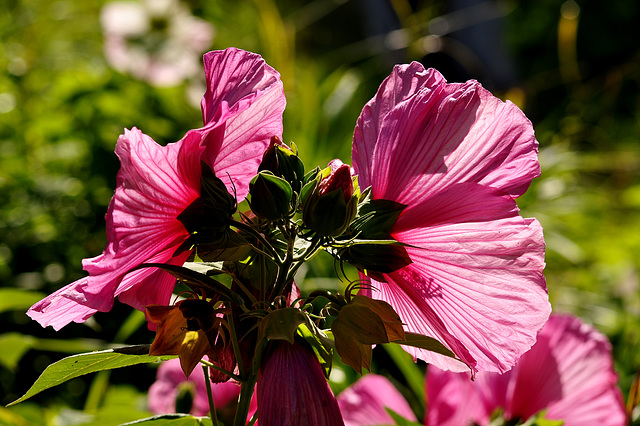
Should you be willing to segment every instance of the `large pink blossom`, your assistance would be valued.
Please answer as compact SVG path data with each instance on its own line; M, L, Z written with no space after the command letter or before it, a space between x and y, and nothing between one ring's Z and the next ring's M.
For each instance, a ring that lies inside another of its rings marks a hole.
M540 171L537 155L537 144L531 123L514 104L500 101L474 81L448 84L437 71L414 63L396 67L361 113L355 130L352 157L361 188L371 186L373 198L390 200L407 205L390 232L392 237L404 244L412 263L393 272L384 274L380 282L369 277L374 290L367 293L391 304L406 324L406 330L434 337L450 348L463 363L429 351L406 347L414 356L440 367L456 371L507 371L535 341L536 335L549 316L550 308L544 277L544 244L541 226L536 220L521 218L514 199L523 194Z
M141 310L149 304L168 304L176 281L168 274L155 268L132 269L144 263L183 264L190 254L182 245L189 237L189 233L178 217L200 194L201 161L205 161L239 201L247 195L249 180L256 172L262 156L272 137L282 134L282 114L286 103L279 74L258 55L231 48L206 54L204 60L208 87L202 103L204 127L190 131L178 142L161 146L137 129L126 130L118 140L115 151L121 162L115 193L107 211L107 246L101 255L83 261L83 267L90 275L64 287L31 307L27 314L45 326L51 325L57 330L71 322L83 322L98 311L110 311L117 295L122 302Z
M387 411L388 409L408 420L417 421L416 417L405 398L386 377L375 374L366 374L338 395L337 400L346 426L366 426L395 424L394 420Z
M202 369L195 369L187 379L181 368L179 359L172 359L163 363L158 369L156 381L149 387L148 400L149 411L155 414L175 413L177 399L181 390L186 387L185 391L192 393L193 400L190 413L196 416L204 416L209 412L209 408L205 378ZM240 385L234 382L229 382L211 384L214 403L216 410L222 409L236 400L240 392Z
M479 374L475 382L470 381L468 373L452 373L429 367L427 373L427 390L428 406L427 425L452 426L478 424L488 426L492 412L500 409L506 420L525 420L545 409L547 419L564 420L564 426L623 426L626 422L621 393L617 387L617 377L613 369L610 344L604 335L575 317L553 315L540 333L538 340L531 350L524 355L512 370L502 375L495 373Z

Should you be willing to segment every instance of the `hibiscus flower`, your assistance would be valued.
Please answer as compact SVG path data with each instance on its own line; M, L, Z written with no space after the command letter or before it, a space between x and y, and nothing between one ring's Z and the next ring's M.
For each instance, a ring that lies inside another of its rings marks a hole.
M52 326L57 330L71 322L84 322L98 311L106 312L112 308L115 298L140 310L151 304L168 305L176 280L167 273L156 268L133 269L144 263L163 263L182 266L192 252L184 246L191 233L178 217L201 196L201 161L205 162L224 183L230 195L241 201L247 195L249 180L256 172L264 151L268 146L272 136L280 136L282 132L282 115L285 105L283 88L278 72L267 65L259 55L231 48L223 51L209 52L203 57L208 87L202 102L204 127L190 131L178 142L161 146L137 129L126 130L118 140L115 151L121 162L116 189L107 212L107 247L101 255L83 261L83 268L90 274L64 287L32 306L28 312L29 316L44 326Z
M542 415L547 419L564 421L564 426L585 425L620 426L627 424L621 392L616 386L617 377L613 369L610 344L604 335L575 317L554 315L543 328L534 347L523 356L512 370L502 375L495 373L479 374L475 382L470 381L468 373L452 373L429 367L427 373L427 388L428 412L426 424L444 426L488 425L493 414L499 413L511 424L519 421L523 422L544 410Z
M405 206L390 231L391 237L404 244L411 263L393 271L361 276L372 287L362 294L391 303L404 322L407 331L433 337L445 344L461 361L421 349L405 347L411 354L439 367L455 371L507 371L532 345L551 312L543 272L544 264L544 243L541 226L535 219L524 219L519 214L515 199L526 191L532 179L540 174L536 141L531 123L514 104L500 101L475 81L448 84L440 73L414 62L408 65L398 65L380 87L375 97L365 105L355 128L352 156L353 166L361 188L371 187L371 198L390 200Z

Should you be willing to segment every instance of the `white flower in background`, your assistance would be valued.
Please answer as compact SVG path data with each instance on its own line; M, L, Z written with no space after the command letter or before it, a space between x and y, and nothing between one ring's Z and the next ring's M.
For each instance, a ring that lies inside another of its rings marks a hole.
M214 35L214 27L207 22L192 15L188 9L177 0L144 0L139 2L129 1L119 1L107 3L102 9L100 18L105 37L104 47L105 55L110 65L120 72L127 73L157 86L173 86L200 73L202 53L210 48Z

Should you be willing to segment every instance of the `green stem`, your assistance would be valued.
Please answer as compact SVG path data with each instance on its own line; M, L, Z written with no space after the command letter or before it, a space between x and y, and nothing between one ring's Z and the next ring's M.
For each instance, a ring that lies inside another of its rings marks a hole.
M269 242L265 239L263 235L258 232L250 226L242 222L234 220L231 220L231 225L248 233L252 235L262 243L264 247L274 259L275 262L282 261L279 256L277 252Z
M236 331L234 322L234 318L232 314L227 314L227 321L229 325L229 329L235 356L241 378L245 377L246 372L244 368L241 351L239 345L238 337Z
M242 378L235 374L206 360L203 359L199 362L205 366L211 368L226 375L231 378L237 381L241 381L243 379Z
M203 365L203 370L205 378L205 382L211 418L213 426L219 426L217 415L213 398L210 379L209 374L209 367Z
M241 390L233 426L242 426L246 425L250 405L253 394L256 381L256 377L255 373L251 373L241 384Z

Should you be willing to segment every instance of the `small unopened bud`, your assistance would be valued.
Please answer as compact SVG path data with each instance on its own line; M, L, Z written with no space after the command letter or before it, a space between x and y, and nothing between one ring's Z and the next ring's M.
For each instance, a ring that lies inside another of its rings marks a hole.
M356 179L352 177L350 167L335 160L327 168L321 171L313 182L303 189L303 220L307 226L321 236L339 236L346 230L357 213L359 190L357 186Z
M257 172L265 171L269 171L287 181L295 192L299 193L304 175L304 166L298 155L296 146L292 143L292 149L288 148L277 136L273 136L269 147L265 152L261 163Z
M251 204L251 208L255 215L261 218L269 220L276 220L288 215L291 209L291 201L293 194L291 185L285 180L276 176L269 172L263 171L253 178L250 184Z

